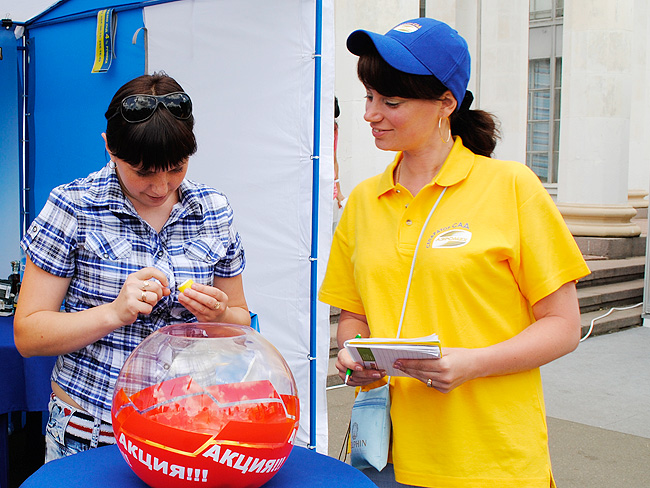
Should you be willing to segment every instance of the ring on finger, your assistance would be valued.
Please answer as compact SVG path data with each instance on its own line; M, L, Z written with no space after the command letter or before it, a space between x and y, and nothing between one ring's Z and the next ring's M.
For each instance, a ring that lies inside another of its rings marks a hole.
M221 307L221 303L218 301L216 301L215 305L213 307L214 310L219 310Z
M433 383L431 378L429 378L426 383L426 386L430 388L434 387L433 386Z
M143 291L147 289L150 284L151 283L147 280L145 280L144 282L143 280L142 289Z
M143 290L141 294L140 301L145 302L147 301L147 292Z

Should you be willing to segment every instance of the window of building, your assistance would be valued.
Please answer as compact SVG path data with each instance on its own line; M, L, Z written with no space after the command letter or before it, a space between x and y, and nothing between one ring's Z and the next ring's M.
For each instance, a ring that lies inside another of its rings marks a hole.
M530 0L529 5L530 19L531 21L547 19L548 20L555 18L559 18L563 17L564 0Z
M562 38L563 0L530 0L529 57L528 110L527 144L526 163L539 177L542 182L548 185L557 184L557 175L559 148L562 60Z

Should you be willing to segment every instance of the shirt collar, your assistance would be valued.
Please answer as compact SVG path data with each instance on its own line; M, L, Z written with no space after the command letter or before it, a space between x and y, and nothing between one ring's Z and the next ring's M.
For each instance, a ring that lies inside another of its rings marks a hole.
M135 209L122 190L115 168L108 164L93 175L93 180L82 199L88 206L93 207L103 206L108 207L111 211L119 213L126 213L137 215ZM203 215L203 209L199 199L191 190L191 186L188 180L184 179L179 188L179 202L182 206L185 214L194 214Z
M130 209L132 214L134 212L133 207L125 196L122 190L114 167L109 163L100 170L90 176L91 180L90 184L82 199L87 206L92 207L99 207L103 206L108 207L113 211L117 210L123 212L127 209Z
M460 137L456 135L454 144L442 167L438 173L427 186L436 184L443 187L448 187L459 183L467 178L473 166L476 155L464 146ZM378 197L396 188L393 178L394 170L402 159L404 153L398 152L394 159L388 166L380 178L378 183L377 194Z

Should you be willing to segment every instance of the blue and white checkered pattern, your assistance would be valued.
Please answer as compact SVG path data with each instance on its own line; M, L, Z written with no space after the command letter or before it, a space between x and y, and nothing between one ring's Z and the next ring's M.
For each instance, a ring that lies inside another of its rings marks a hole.
M149 316L139 316L135 323L120 328L84 349L58 357L52 377L65 391L93 416L109 422L113 388L121 367L132 350L153 331L171 323L193 322L197 319L178 302L178 286L189 278L201 284L212 285L214 276L231 277L241 274L246 264L240 237L233 224L233 212L224 194L203 185L185 179L179 188L180 202L175 205L167 222L159 233L138 215L130 201L124 196L114 169L107 165L102 170L54 189L42 211L29 228L21 245L34 264L51 274L72 279L64 301L66 313L75 312L111 302L116 298L128 275L144 267L154 267L164 272L168 278L171 295L160 299Z

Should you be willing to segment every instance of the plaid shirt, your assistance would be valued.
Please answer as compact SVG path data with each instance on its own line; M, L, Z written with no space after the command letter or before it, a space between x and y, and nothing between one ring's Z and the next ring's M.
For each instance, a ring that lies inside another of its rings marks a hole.
M203 185L185 179L179 188L180 202L174 206L167 222L159 233L139 217L130 201L124 196L114 169L107 166L97 172L54 189L40 214L30 226L20 245L35 265L53 275L72 279L64 300L65 311L70 313L109 303L116 299L128 275L144 267L154 267L164 272L168 278L171 295L158 301L150 315L140 315L133 324L121 327L99 340L75 352L59 356L51 376L74 400L95 417L110 422L113 388L123 363L134 348L153 331L171 323L195 322L196 318L178 302L178 286L190 277L197 283L212 285L214 276L231 277L241 274L246 263L240 237L233 225L233 212L224 194Z

